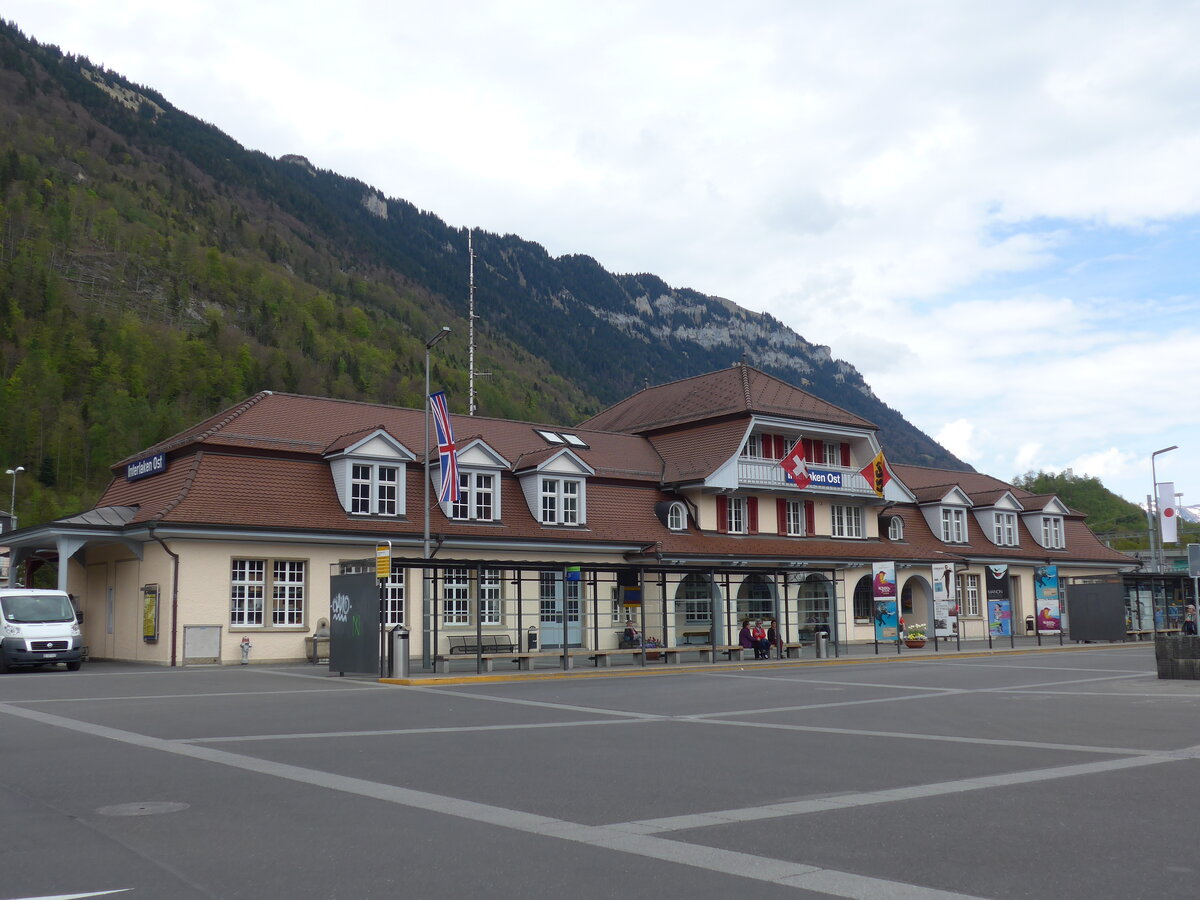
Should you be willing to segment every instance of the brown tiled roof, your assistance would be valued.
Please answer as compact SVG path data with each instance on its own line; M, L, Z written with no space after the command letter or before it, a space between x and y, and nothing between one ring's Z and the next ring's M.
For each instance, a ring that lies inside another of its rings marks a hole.
M729 368L645 389L618 403L583 423L581 427L632 433L646 433L673 426L730 415L756 413L791 417L805 420L875 429L872 423L759 370L742 364Z
M739 452L742 440L749 425L748 417L732 419L662 432L650 436L649 440L664 461L663 480L669 484L702 480Z

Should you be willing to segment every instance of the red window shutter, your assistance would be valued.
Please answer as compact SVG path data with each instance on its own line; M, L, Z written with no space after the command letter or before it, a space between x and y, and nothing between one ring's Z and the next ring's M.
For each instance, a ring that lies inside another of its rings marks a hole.
M787 500L784 498L777 498L777 533L782 536L787 534Z
M758 497L749 497L746 502L747 508L747 533L754 534L758 533Z
M724 495L718 495L716 499L717 532L722 533L728 533L728 498Z
M848 468L851 464L850 445L847 443L841 443L840 447L841 453L841 465Z
M806 534L810 536L815 533L815 505L813 501L805 501L804 506L805 522Z
M823 458L818 461L815 456L815 449L813 440L805 437L802 442L806 461L810 464L820 464L824 462Z
M783 459L786 451L786 444L784 436L780 435L774 436L775 446L774 459Z

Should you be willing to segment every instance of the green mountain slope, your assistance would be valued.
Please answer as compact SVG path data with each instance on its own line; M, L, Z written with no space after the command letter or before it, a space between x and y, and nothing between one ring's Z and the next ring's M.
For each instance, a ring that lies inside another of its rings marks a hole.
M215 128L180 111L153 90L26 38L13 24L0 26L0 463L27 466L17 508L25 525L88 505L108 478L111 463L256 390L271 389L409 405L422 402L424 339L446 323L455 333L434 351L434 385L448 389L456 412L467 407L467 233L402 200L384 198L361 181L313 168L301 157L274 159L244 148ZM890 456L898 461L966 468L963 464L875 397L856 370L770 318L695 291L672 288L653 275L613 275L587 256L552 257L530 241L476 231L474 236L480 317L477 356L479 412L484 415L570 423L643 386L747 361L877 423Z

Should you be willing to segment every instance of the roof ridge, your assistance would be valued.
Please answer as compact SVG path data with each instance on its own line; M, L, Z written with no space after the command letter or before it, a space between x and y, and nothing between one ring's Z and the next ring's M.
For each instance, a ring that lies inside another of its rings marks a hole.
M198 450L193 457L191 468L185 476L179 491L174 499L165 504L155 518L161 520L181 504L188 495L194 483L204 456L204 450Z

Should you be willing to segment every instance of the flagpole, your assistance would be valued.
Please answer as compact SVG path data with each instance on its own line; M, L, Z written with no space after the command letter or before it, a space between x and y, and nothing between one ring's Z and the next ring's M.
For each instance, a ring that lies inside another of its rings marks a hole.
M433 346L450 333L450 326L443 326L440 330L425 342L424 440L424 460L423 497L424 519L423 542L423 560L430 559L430 500L429 495L430 471L430 352ZM427 670L432 668L432 649L430 645L432 620L431 601L428 569L422 569L422 668Z

